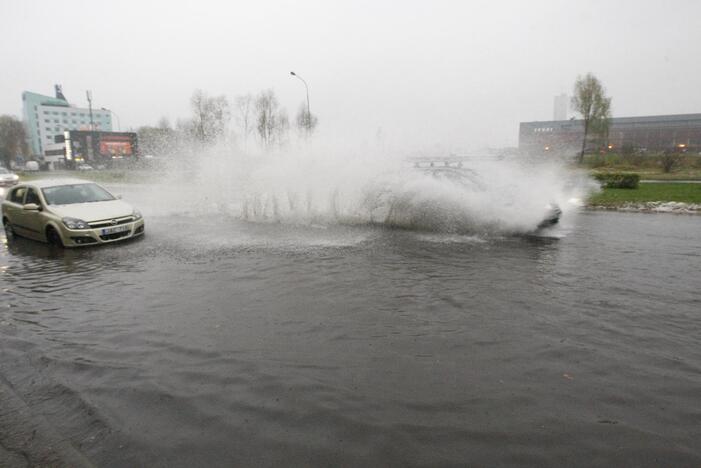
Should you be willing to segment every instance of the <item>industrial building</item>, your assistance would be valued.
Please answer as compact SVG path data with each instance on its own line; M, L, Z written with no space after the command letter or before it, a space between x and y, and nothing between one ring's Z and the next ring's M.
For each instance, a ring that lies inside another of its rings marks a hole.
M32 155L39 158L45 156L45 151L55 143L57 136L63 136L65 131L78 130L103 131L112 131L112 112L104 109L96 110L89 108L81 108L71 105L64 96L60 85L55 85L55 97L48 96L26 91L22 93L23 109L23 118L26 128L29 147Z
M616 151L626 147L640 151L701 151L701 114L681 114L677 115L653 116L611 118L607 138L591 135L587 142L587 151L608 150ZM531 154L542 154L550 152L561 154L574 154L581 150L584 128L583 120L572 120L521 122L519 133L519 150Z

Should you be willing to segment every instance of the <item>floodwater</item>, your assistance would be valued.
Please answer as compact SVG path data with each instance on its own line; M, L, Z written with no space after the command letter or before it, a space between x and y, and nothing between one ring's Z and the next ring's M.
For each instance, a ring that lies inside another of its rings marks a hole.
M25 466L50 461L68 466L83 461L106 467L281 466L701 466L701 217L591 212L580 213L552 237L464 236L360 226L320 226L255 223L192 214L163 216L147 214L147 236L141 240L109 247L62 251L22 239L0 245L0 383L4 405L0 413L0 466Z

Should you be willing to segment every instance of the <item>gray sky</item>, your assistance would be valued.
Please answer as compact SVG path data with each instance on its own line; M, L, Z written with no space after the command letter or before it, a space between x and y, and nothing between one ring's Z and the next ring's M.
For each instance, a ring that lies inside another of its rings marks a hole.
M378 1L152 1L50 1L0 0L0 58L0 114L21 114L21 91L26 90L52 95L54 82L63 84L64 94L74 104L86 106L85 89L92 89L95 105L114 109L123 128L155 123L162 115L172 120L189 115L189 98L195 88L230 97L272 87L292 117L304 98L304 86L288 74L295 70L309 82L312 112L318 115L324 133L337 140L360 143L374 139L379 127L389 143L407 148L440 145L451 149L516 145L519 121L552 119L553 95L571 91L576 76L591 71L601 79L613 101L613 116L645 115L701 112L701 2L694 0L642 1Z

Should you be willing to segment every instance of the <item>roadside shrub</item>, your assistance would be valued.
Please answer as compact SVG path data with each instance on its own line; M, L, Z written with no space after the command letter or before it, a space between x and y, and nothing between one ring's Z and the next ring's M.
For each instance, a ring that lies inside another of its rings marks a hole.
M586 155L583 164L591 168L595 168L614 167L620 162L620 158L615 154L609 154L595 153Z
M617 188L634 189L638 188L640 177L638 173L597 173L593 175L595 179L600 182L603 188Z
M606 162L605 158L601 155L596 154L590 156L587 162L590 168L599 168L604 167L606 166Z
M677 152L669 151L664 151L660 157L659 162L662 168L665 173L669 173L682 163L682 154Z
M701 168L701 154L700 152L698 156L692 156L691 159L692 162L689 164L693 167L697 168Z
M610 167L614 167L621 164L623 161L620 155L616 153L609 153L605 155L606 166Z
M632 145L624 145L621 149L621 153L622 161L626 164L634 167L641 166L643 161L644 157L643 153Z

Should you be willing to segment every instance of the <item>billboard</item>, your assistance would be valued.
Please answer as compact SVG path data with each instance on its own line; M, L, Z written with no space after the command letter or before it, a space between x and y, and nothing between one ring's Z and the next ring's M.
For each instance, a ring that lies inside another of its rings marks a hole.
M134 156L134 145L135 135L133 139L131 134L124 135L122 134L117 135L113 134L103 134L99 140L99 150L100 156L104 157L121 158Z
M86 163L109 164L114 160L135 159L138 155L137 134L132 132L111 132L91 131L73 130L66 131L63 139L65 143L65 159L68 164L86 162Z

